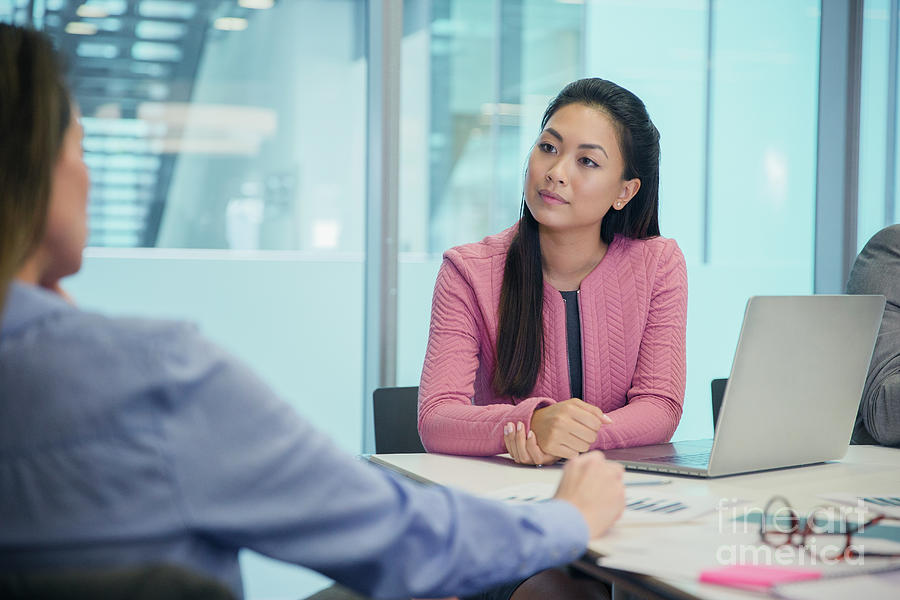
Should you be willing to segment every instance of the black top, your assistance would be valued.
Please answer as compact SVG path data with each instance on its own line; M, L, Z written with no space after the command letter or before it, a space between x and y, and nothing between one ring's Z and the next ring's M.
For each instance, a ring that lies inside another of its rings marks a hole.
M570 397L582 399L583 387L582 353L578 296L579 291L560 291L565 304L566 318L566 333L568 364L570 383Z

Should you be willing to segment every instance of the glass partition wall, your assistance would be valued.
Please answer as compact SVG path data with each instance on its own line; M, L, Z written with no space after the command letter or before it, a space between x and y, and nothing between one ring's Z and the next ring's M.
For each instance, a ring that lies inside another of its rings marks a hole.
M747 297L756 294L812 293L819 38L819 1L769 2L655 0L638 3L614 0L580 2L444 0L428 3L430 11L413 2L406 2L401 133L401 162L398 385L417 385L427 336L431 292L443 249L474 241L512 225L519 215L525 161L548 101L568 82L581 77L600 77L617 82L642 98L661 133L661 234L675 238L686 255L689 276L688 385L684 415L675 439L706 437L712 433L709 380L727 376Z
M897 173L900 168L897 149L898 99L898 0L867 0L864 4L862 32L862 82L861 86L859 182L856 242L859 251L878 230L885 226L900 221L900 203L898 199Z

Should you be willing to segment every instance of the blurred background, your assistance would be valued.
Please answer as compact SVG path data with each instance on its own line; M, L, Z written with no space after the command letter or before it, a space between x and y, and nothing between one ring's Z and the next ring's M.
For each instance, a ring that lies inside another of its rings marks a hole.
M443 250L503 230L518 217L525 161L548 101L568 82L587 75L611 79L642 97L662 136L661 230L678 241L686 256L689 276L688 385L684 415L675 439L710 437L709 380L728 375L746 300L753 294L840 293L851 257L880 227L897 221L897 0L402 0L0 0L0 20L45 29L66 57L73 91L83 115L85 159L91 171L90 238L84 268L67 286L84 307L112 312L188 319L257 369L289 402L352 453L373 451L369 395L377 384L417 385L425 348L433 284ZM326 578L247 553L243 557L248 598L295 598L325 585ZM382 142L391 161L370 150Z

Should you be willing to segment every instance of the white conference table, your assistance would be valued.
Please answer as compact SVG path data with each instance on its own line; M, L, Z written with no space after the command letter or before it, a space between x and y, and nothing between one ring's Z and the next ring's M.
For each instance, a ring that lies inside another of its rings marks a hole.
M588 552L575 566L616 585L617 593L629 591L662 598L708 598L734 600L767 597L763 594L697 582L700 567L713 568L723 565L719 557L731 556L726 549L737 543L759 547L758 525L739 531L732 522L733 517L760 510L773 495L785 496L800 515L825 502L819 495L844 492L867 495L875 493L900 496L900 450L873 446L851 446L843 460L801 467L709 479L627 472L626 484L662 479L669 480L668 484L628 487L627 493L662 493L709 503L712 499L739 500L743 504L685 522L648 525L620 522L602 537L591 541ZM454 486L476 494L486 495L519 486L544 487L556 486L563 469L559 466L539 467L517 465L504 455L480 458L421 453L370 455L370 461L421 482ZM828 582L851 586L851 578L838 578Z

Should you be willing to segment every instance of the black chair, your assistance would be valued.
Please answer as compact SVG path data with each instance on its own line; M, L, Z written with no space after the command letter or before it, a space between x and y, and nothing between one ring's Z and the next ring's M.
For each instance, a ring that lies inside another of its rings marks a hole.
M417 425L417 406L418 386L410 387L389 387L376 389L373 394L373 410L376 453L382 454L399 453L417 453L426 452L418 434Z
M712 420L713 418L714 432L717 425L718 417L728 380L727 378L712 379L711 382Z
M330 586L312 595L305 598L304 600L372 600L368 597L360 594L340 584L335 583Z
M24 572L0 573L0 599L54 600L61 599L73 600L102 598L106 600L234 600L234 596L228 588L206 575L198 574L178 566L166 564L106 569L79 569L39 570Z

